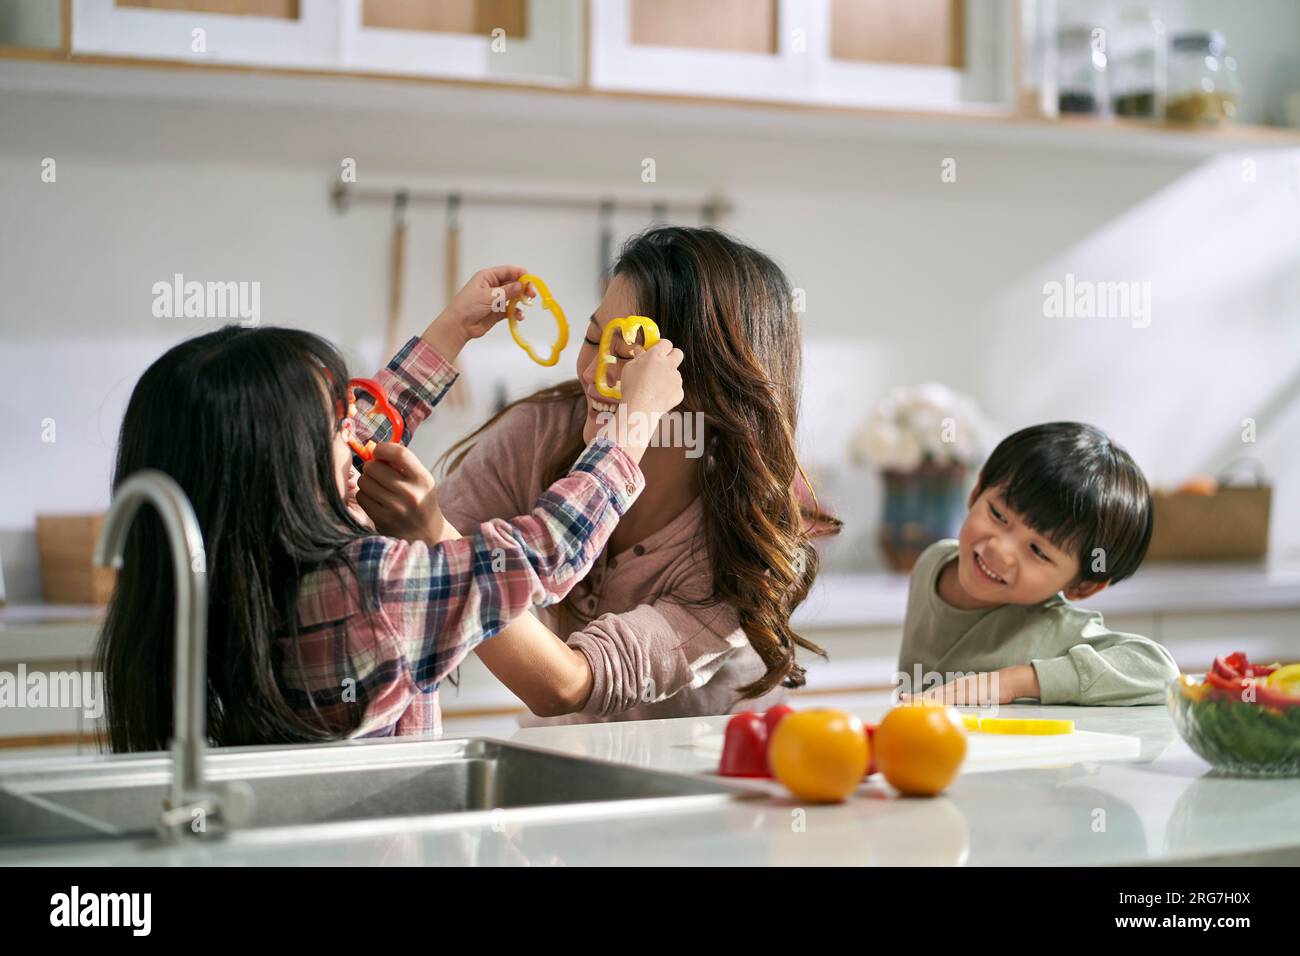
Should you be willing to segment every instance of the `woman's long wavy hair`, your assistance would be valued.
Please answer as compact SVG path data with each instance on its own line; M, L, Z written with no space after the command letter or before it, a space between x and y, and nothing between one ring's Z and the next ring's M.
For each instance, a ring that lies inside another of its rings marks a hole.
M352 519L339 492L333 466L332 437L341 423L331 409L345 407L346 365L336 349L321 337L295 329L226 327L175 345L147 369L131 394L120 435L113 489L140 469L158 469L173 478L190 498L204 537L209 581L208 644L208 737L217 746L337 739L350 728L328 727L318 712L306 716L287 701L274 635L288 633L296 650L298 585L302 576L333 561L348 542L368 532ZM174 600L173 564L162 522L147 504L133 520L97 654L99 668L106 676L108 743L115 752L166 750L173 732Z
M812 537L839 530L840 521L822 512L797 459L795 437L801 381L801 336L789 282L780 268L766 255L712 228L660 227L632 238L625 244L610 274L626 278L634 289L638 312L653 318L664 336L683 350L684 410L704 412L706 436L699 477L703 508L704 537L712 563L714 599L733 605L748 639L767 669L762 677L740 690L744 697L758 697L780 683L792 688L804 685L804 668L796 661L796 647L825 656L821 648L791 629L790 614L805 598L820 566ZM443 456L454 470L480 434L518 404L563 403L570 407L582 398L581 384L574 379L513 402ZM555 453L544 474L548 483L565 474L583 448L581 417L571 440Z

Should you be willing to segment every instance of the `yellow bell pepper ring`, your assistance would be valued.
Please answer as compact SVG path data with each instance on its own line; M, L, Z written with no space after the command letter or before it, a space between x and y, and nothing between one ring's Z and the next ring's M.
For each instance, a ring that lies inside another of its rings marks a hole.
M982 717L975 715L963 715L963 724L968 731L987 733L1025 735L1051 735L1070 734L1074 732L1074 720L1019 718L1002 718Z
M595 380L596 389L603 396L617 400L622 400L621 386L608 384L607 368L619 360L610 353L614 332L620 331L624 341L629 346L635 344L638 331L644 331L644 347L648 349L660 341L660 334L656 323L646 316L631 315L612 319L606 325L602 333L598 355L599 363Z
M543 308L555 317L557 325L557 337L553 344L548 358L539 357L533 350L531 345L518 333L515 309L521 298L517 297L507 301L507 311L509 329L513 339L536 364L548 367L556 365L568 341L569 329L565 314L545 283L537 275L523 274L518 280L525 288L530 283L536 288L541 297Z

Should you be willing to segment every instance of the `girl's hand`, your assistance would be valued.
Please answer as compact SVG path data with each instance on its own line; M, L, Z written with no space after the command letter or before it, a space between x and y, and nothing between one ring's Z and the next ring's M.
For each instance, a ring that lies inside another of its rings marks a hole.
M657 424L658 417L680 404L684 398L682 378L679 368L684 358L682 351L674 347L668 339L662 339L649 349L640 351L623 368L619 384L623 397L622 401L627 407L629 413L639 413L653 416Z
M633 461L639 463L656 434L661 416L682 402L684 395L679 367L684 357L680 349L675 349L667 339L662 339L650 349L637 351L622 369L620 388L623 396L621 414L611 417L600 433L616 442Z
M438 503L434 478L410 450L401 444L387 442L376 445L373 459L366 463L358 486L357 501L374 523L376 530L381 534L410 541L422 541L431 546L448 537L456 536L454 529L447 523Z
M538 291L529 283L527 289L517 280L527 271L521 266L501 265L476 272L421 337L436 349L448 360L453 360L470 339L481 337L497 323L506 317L506 307L510 299L536 295ZM515 319L523 319L522 309L515 308Z

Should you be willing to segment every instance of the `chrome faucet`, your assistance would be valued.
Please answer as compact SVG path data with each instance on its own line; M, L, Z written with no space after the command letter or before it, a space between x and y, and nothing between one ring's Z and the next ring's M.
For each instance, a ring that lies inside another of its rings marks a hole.
M170 799L165 803L159 826L165 835L204 835L225 825L243 822L251 815L251 790L244 784L211 787L205 782L204 759L206 744L207 688L206 665L207 641L207 571L203 537L192 506L181 487L169 476L158 470L141 470L122 482L107 512L94 557L96 565L121 568L128 531L142 503L151 502L162 519L173 560L176 596L173 695L174 712L172 741L173 771Z

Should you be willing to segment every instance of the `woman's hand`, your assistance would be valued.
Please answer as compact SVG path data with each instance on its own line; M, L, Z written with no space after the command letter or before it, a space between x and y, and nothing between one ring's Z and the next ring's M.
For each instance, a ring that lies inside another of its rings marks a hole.
M422 338L449 361L454 360L466 343L471 339L480 337L506 316L506 307L510 299L536 295L537 291L530 282L527 288L517 280L527 271L520 266L501 265L476 272L423 334ZM522 309L515 308L515 319L523 319Z
M410 450L401 444L387 442L376 445L373 459L365 464L359 483L356 500L373 522L376 530L381 534L410 541L422 541L431 546L450 537L459 536L446 520L438 504L435 481L430 473Z

